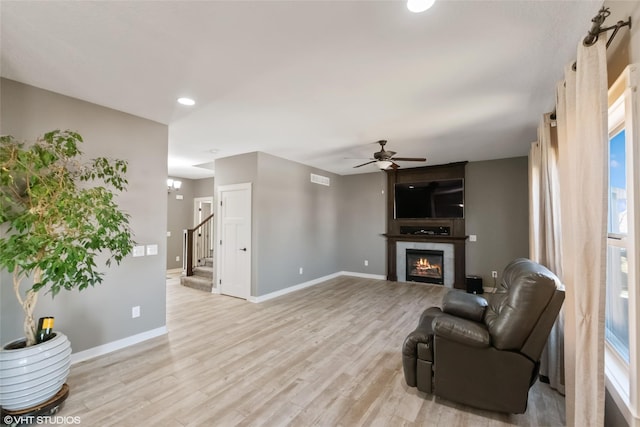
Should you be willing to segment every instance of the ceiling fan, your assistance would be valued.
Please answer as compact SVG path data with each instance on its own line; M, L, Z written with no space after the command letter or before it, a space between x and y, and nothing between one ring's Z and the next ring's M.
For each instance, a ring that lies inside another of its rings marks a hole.
M380 151L374 153L372 158L367 162L353 167L358 168L370 164L375 163L378 168L383 170L390 167L394 169L400 168L396 161L413 161L422 162L426 161L426 158L393 157L397 154L393 151L387 151L384 147L388 141L384 140L380 140L376 142L381 146Z

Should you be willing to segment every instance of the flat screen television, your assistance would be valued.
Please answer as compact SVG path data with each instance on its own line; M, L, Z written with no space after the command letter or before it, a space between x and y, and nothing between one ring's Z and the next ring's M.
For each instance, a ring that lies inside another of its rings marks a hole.
M395 184L394 194L395 196L395 219L404 219L443 218L464 218L464 179L448 179L446 180L435 180L426 182L422 182Z

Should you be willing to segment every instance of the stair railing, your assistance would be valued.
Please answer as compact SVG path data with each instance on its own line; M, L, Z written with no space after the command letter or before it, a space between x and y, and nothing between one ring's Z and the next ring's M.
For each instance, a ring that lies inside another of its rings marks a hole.
M204 264L206 258L213 256L213 220L214 214L211 214L200 223L193 228L184 230L183 237L183 270L186 276L192 276L194 267Z

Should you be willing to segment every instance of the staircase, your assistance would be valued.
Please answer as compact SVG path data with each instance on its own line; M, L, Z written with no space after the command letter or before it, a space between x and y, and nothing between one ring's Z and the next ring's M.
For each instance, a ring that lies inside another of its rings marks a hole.
M180 283L184 286L208 292L212 292L214 279L213 276L214 269L213 268L213 258L204 258L204 265L193 267L192 271L194 275L188 276L181 276Z
M212 292L214 282L213 267L213 213L192 229L188 229L184 231L183 245L183 271L184 275L181 278L181 285L200 290Z

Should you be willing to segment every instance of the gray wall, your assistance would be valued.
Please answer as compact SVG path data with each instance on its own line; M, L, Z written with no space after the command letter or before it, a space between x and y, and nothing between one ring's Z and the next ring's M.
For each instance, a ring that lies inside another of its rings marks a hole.
M182 268L183 244L183 230L194 226L194 198L203 197L214 197L214 178L206 178L195 180L177 177L169 176L169 178L176 179L182 182L181 189L167 192L167 230L172 234L167 239L167 250L166 269L172 269ZM181 200L178 196L182 196ZM175 257L179 257L178 261Z
M255 188L257 180L258 170L258 152L250 153L223 158L215 160L215 168L216 174L214 186L215 199L217 204L218 188L221 186L245 183L252 183L252 208L255 212L256 200ZM257 273L257 258L254 253L257 247L257 219L255 213L252 216L252 245L253 253L251 259L251 295L257 295L255 292L255 284Z
M482 275L484 287L494 287L494 281L491 277L491 270L498 271L499 276L508 262L517 257L528 257L528 159L523 157L468 163L466 167L465 192L465 223L467 235L476 234L477 242L466 241L466 271L468 275Z
M253 183L253 220L252 295L259 296L340 271L386 275L386 252L385 241L381 234L385 232L386 179L383 173L339 176L263 153L252 153L216 160L216 186L249 182ZM515 257L528 256L528 180L527 157L467 163L465 198L467 234L477 234L478 242L467 242L467 274L483 275L485 286L494 286L490 271L496 270L500 273L506 264ZM311 183L308 176L311 172L331 177L331 188ZM302 266L304 275L297 273ZM364 267L364 260L368 260L369 265Z
M610 394L608 390L606 390L605 395L605 403L604 426L607 427L627 427L630 425L626 420Z
M194 186L194 197L214 197L215 178L206 178L194 180L191 180Z
M372 173L342 176L340 180L338 209L339 235L338 239L339 269L345 271L381 275L386 276L386 241L382 234L386 232L386 199L387 175L381 171ZM369 261L367 266L363 265L365 260Z
M259 296L337 272L337 242L338 230L337 208L339 181L336 175L264 153L258 153L258 180L254 190L254 212L256 223L254 234L257 238L254 254L257 260L259 274L256 278L254 295ZM310 182L310 172L329 177L331 181L331 186L320 185ZM299 274L299 267L303 267L303 275Z
M158 255L125 259L120 266L104 267L105 276L102 284L83 291L62 291L53 302L49 295L41 295L35 310L36 317L48 315L56 316L56 328L69 336L74 353L164 326L166 322L165 296L166 220L167 216L166 193L168 129L165 125L8 80L1 79L0 130L1 134L11 134L20 139L32 140L50 130L58 128L75 130L84 137L83 150L87 157L105 156L124 159L129 162L129 190L118 197L120 206L131 215L131 224L137 244L158 244ZM1 314L0 339L3 343L22 336L22 312L12 292L10 274L3 270L0 274L1 288ZM137 305L141 306L141 318L131 319L131 308Z
M181 180L182 184L181 188L178 190L167 191L167 230L171 235L166 237L167 243L166 269L171 269L182 268L182 248L183 230L193 226L193 213L194 185L192 180L169 176L169 178ZM182 199L178 198L182 195ZM179 256L179 260L175 259Z
M216 194L219 186L252 182L252 296L260 296L337 272L337 209L339 176L264 153L249 153L216 160ZM330 177L332 186L328 187L310 182L310 172ZM299 267L303 267L303 275L299 274Z

